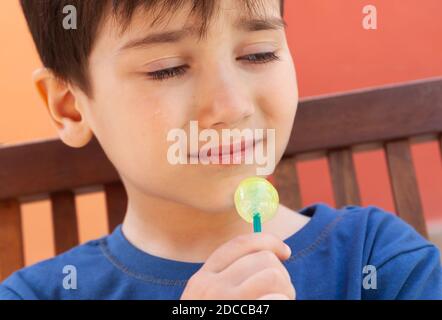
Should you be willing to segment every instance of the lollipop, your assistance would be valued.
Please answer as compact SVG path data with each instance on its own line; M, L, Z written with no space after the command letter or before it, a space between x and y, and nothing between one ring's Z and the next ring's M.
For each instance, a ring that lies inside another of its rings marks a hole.
M258 177L249 177L239 183L234 195L234 201L237 212L246 222L253 223L254 232L261 232L261 224L271 219L276 213L279 202L279 197L277 191L270 182L264 178Z

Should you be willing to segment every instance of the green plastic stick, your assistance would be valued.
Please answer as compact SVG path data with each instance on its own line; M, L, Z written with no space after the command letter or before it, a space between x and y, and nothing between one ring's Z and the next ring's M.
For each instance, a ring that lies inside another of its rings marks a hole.
M253 215L253 225L254 231L255 233L260 232L261 232L261 217L259 213L258 212Z

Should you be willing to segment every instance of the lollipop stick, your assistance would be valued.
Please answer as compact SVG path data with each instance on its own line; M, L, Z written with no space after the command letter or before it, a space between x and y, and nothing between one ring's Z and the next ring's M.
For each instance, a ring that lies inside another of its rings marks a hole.
M254 231L255 233L260 232L261 232L261 217L259 213L255 213L253 216L253 225Z

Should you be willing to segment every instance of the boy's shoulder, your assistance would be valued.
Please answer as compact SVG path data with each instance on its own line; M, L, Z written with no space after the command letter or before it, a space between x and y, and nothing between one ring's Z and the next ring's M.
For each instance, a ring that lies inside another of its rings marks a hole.
M336 217L336 225L333 236L346 240L359 241L364 244L364 254L370 261L379 265L385 263L384 259L388 259L402 253L423 249L438 250L436 246L419 233L415 228L393 213L373 205L366 206L352 205L348 205L337 209L332 209Z
M52 293L51 287L55 290L61 290L72 285L72 277L77 277L77 270L95 270L106 267L106 259L103 259L103 252L102 245L105 241L107 237L103 237L89 241L83 244L76 246L65 252L53 257L23 268L13 273L0 284L0 300L5 299L51 299L51 296L46 297L41 295L45 292ZM49 290L42 291L40 288L49 288ZM88 275L82 275L83 278ZM90 274L97 274L93 272Z
M336 209L326 206L330 214L335 215L330 221L331 226L327 240L327 245L339 253L340 258L347 262L358 261L357 266L361 276L369 270L376 270L378 290L362 290L362 299L442 299L442 270L440 260L440 252L438 248L419 233L409 224L393 213L375 206L360 206L352 205ZM363 268L368 266L372 269Z
M420 234L409 224L393 213L373 205L366 206L354 205L347 205L339 208L335 208L323 202L318 202L300 210L299 213L310 217L310 221L300 231L298 235L294 235L292 242L301 242L301 245L293 243L297 249L301 249L304 253L307 248L316 248L320 247L337 248L339 252L352 254L357 252L361 254L363 262L371 262L380 265L393 257L406 252L411 252L419 250L433 250L438 253L437 247ZM314 250L306 250L312 253Z

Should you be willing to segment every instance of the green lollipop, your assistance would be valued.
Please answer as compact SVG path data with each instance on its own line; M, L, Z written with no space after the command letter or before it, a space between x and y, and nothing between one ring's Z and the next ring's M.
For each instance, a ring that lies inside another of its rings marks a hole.
M279 203L279 199L278 192L271 183L264 178L258 177L250 177L241 181L236 190L234 196L234 201L237 212L246 222L253 223L254 232L261 232L261 224L271 219L276 213Z

